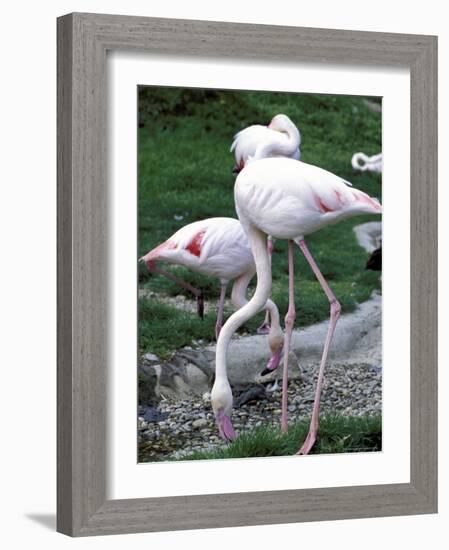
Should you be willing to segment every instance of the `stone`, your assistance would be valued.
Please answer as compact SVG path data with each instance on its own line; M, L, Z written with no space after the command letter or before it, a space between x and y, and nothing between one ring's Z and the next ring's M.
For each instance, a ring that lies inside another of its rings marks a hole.
M156 392L157 381L158 379L156 371L153 367L146 365L139 365L138 382L138 388L139 404L143 406L154 405L158 403L160 399Z
M148 353L144 354L143 358L147 360L147 361L154 362L159 362L160 360L158 356L152 353Z
M207 426L207 420L204 418L200 418L195 420L192 422L192 427L196 429L205 428L203 427Z

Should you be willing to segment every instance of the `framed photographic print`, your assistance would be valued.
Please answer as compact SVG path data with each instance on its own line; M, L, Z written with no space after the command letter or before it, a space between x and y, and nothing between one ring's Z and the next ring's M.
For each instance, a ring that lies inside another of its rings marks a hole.
M70 13L58 21L58 530L73 536L265 524L436 512L437 499L436 382L436 68L436 37Z

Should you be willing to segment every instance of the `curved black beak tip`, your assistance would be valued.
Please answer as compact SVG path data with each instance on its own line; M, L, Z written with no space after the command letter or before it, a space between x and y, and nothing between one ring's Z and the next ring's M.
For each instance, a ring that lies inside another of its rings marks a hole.
M270 369L266 368L261 372L260 376L264 376L271 373L272 371Z

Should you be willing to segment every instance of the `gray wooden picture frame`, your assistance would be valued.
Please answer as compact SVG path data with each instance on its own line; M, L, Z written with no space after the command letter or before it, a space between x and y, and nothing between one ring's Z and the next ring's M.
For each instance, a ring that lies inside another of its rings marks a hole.
M58 430L57 530L75 536L221 527L432 513L437 511L437 37L429 36L365 32L74 13L58 19ZM106 88L106 54L107 50L132 50L140 52L216 57L360 64L409 67L411 76L411 404L411 483L363 486L118 500L106 500L106 396L107 356L106 325L108 309L107 298L107 267Z

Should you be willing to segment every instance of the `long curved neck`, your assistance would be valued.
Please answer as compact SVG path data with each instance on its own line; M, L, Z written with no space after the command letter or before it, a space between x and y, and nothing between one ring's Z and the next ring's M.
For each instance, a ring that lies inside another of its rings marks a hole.
M299 131L295 125L290 122L286 122L283 131L279 132L286 138L281 140L281 142L273 143L272 141L260 143L256 149L253 159L256 160L269 157L274 155L285 156L287 157L293 155L298 148L301 140Z
M235 280L232 289L231 296L231 300L235 307L239 309L248 303L247 297L246 296L247 288L254 275L254 271L248 271L236 279ZM271 327L271 331L275 331L277 332L281 330L279 312L277 307L272 300L268 299L263 307L270 312Z
M293 154L300 145L301 140L299 131L295 124L289 121L286 121L285 131L288 138L285 144L281 147L283 155L287 156Z
M267 236L259 230L253 227L248 227L248 235L256 265L257 275L257 286L254 294L250 301L237 311L230 317L222 328L217 342L216 351L216 378L227 377L227 352L229 344L233 334L239 327L262 309L265 305L271 290L271 269L268 251L267 250Z

